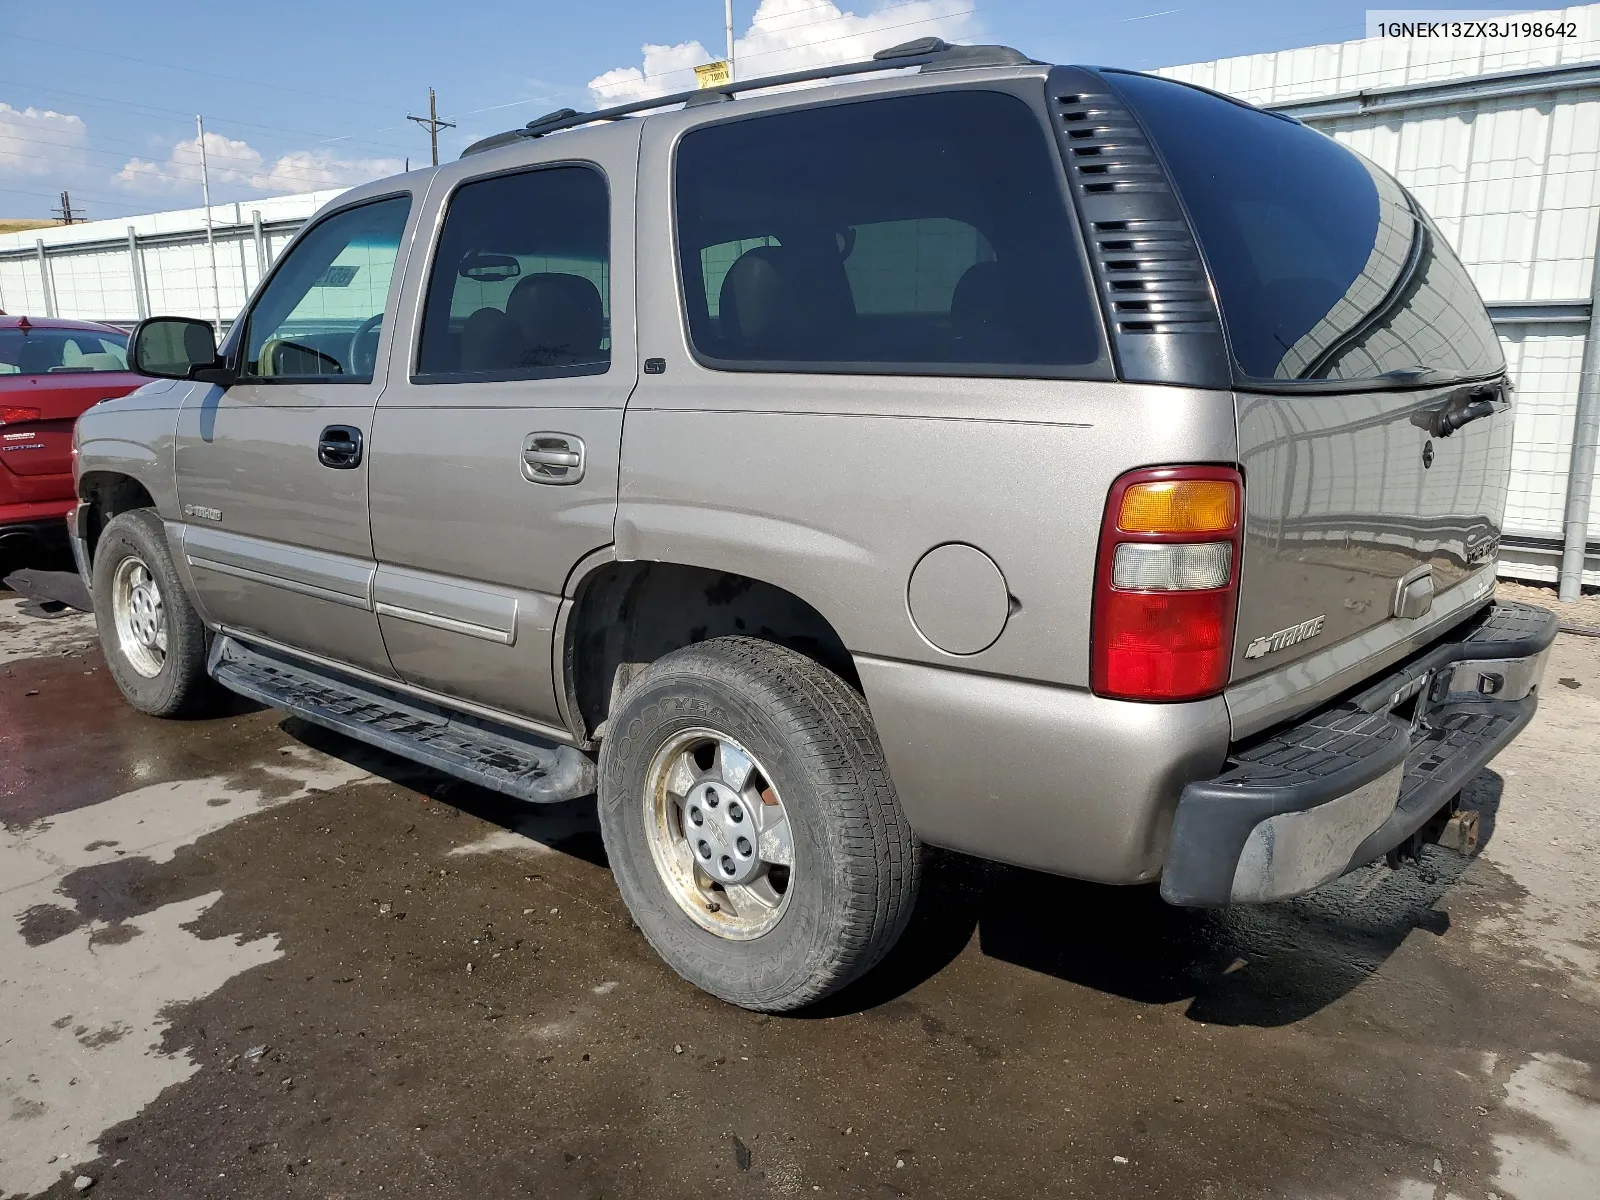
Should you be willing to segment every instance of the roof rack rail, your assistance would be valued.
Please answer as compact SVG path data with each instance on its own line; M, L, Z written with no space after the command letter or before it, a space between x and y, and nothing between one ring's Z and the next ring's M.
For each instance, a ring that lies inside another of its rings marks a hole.
M588 112L563 108L530 121L526 126L487 137L467 146L461 158L589 123L614 120L637 113L679 104L694 105L730 100L740 92L888 70L899 70L916 67L929 71L1037 64L1035 60L1010 47L995 45L953 45L935 37L923 37L877 52L871 60L790 72L675 93Z

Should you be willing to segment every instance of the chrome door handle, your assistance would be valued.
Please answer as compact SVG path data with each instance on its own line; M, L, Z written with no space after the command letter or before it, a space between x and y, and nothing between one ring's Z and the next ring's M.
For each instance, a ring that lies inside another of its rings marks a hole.
M523 441L521 469L523 476L530 482L559 485L570 485L582 480L585 469L585 448L582 439L574 435L555 432L541 432L528 435Z

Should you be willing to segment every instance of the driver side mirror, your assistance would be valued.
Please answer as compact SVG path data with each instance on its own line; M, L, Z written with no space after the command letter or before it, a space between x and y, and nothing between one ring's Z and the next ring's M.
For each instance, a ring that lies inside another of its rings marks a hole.
M160 378L195 380L226 386L234 382L232 375L219 359L212 324L195 318L163 316L146 319L136 326L129 342L128 360L132 371Z

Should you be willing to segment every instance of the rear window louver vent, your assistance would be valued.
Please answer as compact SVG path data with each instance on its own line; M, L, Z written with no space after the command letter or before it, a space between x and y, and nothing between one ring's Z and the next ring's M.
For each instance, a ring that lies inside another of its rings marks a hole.
M1196 242L1157 154L1127 106L1097 74L1079 68L1055 68L1050 77L1048 98L1067 173L1085 232L1088 253L1125 378L1226 386L1229 375L1216 308ZM1171 378L1175 366L1183 378Z

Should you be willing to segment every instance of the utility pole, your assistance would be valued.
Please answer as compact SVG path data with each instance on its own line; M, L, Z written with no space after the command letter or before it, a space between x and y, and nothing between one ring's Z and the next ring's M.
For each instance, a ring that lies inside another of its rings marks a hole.
M726 49L726 54L729 71L729 81L732 82L736 78L735 69L735 49L732 7L732 0L724 0Z
M219 341L222 335L222 318L218 272L209 190L209 178L204 126L201 116L197 113L196 120L202 170L202 192L205 211L205 226L211 269L214 310L214 324Z
M69 191L63 190L60 194L61 205L55 210L63 226L81 222L85 219L85 215L81 209L75 210L71 204Z
M429 116L424 118L407 114L407 119L427 128L430 134L432 163L435 167L439 164L438 153L438 131L442 128L455 128L454 123L440 120L437 116L435 90L429 87Z

